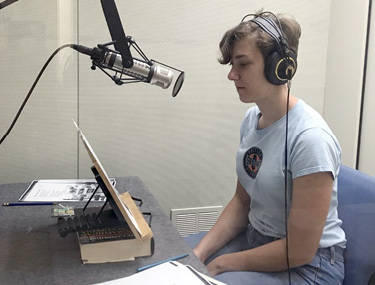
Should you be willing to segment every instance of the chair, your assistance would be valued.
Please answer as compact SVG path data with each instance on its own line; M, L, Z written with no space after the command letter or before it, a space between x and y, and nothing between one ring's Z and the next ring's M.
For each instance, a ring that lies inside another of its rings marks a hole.
M345 264L345 274L344 285L355 285L368 284L371 275L375 273L375 178L347 166L342 165L340 170L338 184L338 203L339 201L338 212L339 217L343 222L342 227L346 233L347 243L346 249L344 254Z
M345 276L343 285L368 285L371 277L375 272L375 178L342 164L338 179L338 203L339 201L338 212L339 217L343 222L342 227L346 233L347 243L344 255L345 263ZM192 246L198 242L202 237L204 233L199 233L185 238L188 244Z

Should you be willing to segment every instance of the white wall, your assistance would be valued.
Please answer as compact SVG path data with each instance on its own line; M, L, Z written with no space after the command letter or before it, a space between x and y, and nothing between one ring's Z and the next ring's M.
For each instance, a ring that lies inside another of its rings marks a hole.
M0 183L29 182L34 179L92 177L88 156L77 140L72 118L77 120L110 175L117 176L135 175L140 177L159 201L166 213L172 208L177 208L225 204L233 193L236 181L235 166L235 154L239 139L239 126L245 111L249 106L240 102L232 83L226 78L229 67L217 64L218 44L224 32L239 22L245 14L254 12L262 7L266 10L291 13L302 26L298 71L293 82L292 93L306 101L323 114L328 95L326 84L327 51L330 29L331 1L290 0L281 2L273 0L181 1L120 1L116 2L126 35L132 35L148 57L186 71L186 79L179 96L171 98L171 91L146 84L117 86L99 70L92 71L89 57L68 49L64 50L53 60L40 81L14 130L0 147ZM0 135L5 132L37 74L48 57L57 47L65 43L78 42L89 47L110 41L110 37L99 1L85 0L75 1L71 0L57 1L36 0L31 2L19 1L0 11L0 73L0 119ZM346 147L346 136L341 143Z
M363 80L367 24L369 1L342 0L333 0L330 21L330 29L328 51L325 92L324 109L324 116L338 138L341 144L343 151L343 163L352 167L356 166L361 99ZM375 175L375 165L372 163L375 159L375 154L373 150L375 139L372 124L374 120L374 116L371 111L375 106L373 97L374 91L374 87L371 78L374 78L374 62L373 55L374 51L373 36L369 54L366 95L364 123L363 127L360 163L359 169L370 174Z
M372 79L375 78L375 39L374 35L375 29L375 6L372 5L370 32L368 50L368 57L367 61L365 90L363 107L363 115L362 130L359 161L359 169L373 176L375 176L375 129L374 125L375 119L375 81Z

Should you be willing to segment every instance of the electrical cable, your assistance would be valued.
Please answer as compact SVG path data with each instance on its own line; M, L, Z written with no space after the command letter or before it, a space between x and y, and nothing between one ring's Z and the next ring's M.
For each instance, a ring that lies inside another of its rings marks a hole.
M288 227L288 194L288 138L289 112L289 108L290 86L290 80L288 80L287 87L288 88L287 95L286 121L285 122L285 132L284 161L285 165L284 166L285 170L284 181L284 186L285 192L284 199L284 216L285 226L286 246L286 255L287 267L288 271L289 285L291 285L290 265L289 260L289 248Z
M286 243L286 257L288 276L289 285L291 285L290 263L289 258L289 253L288 220L288 140L289 118L289 103L291 84L291 79L294 74L291 74L291 70L287 70L286 73L288 81L287 82L287 98L286 111L285 130L284 163L285 163L284 168L285 168L284 183L284 214ZM277 16L271 13L277 20L281 33L280 37L285 40L284 34L281 23ZM285 60L291 64L290 59L285 52L285 48L282 48L283 55ZM283 43L288 45L286 41L284 40Z
M65 44L60 47L53 52L53 53L48 59L42 68L35 80L33 84L23 102L17 113L10 126L6 132L0 140L0 146L8 135L9 135L17 121L26 104L30 97L40 78L50 62L57 53L63 49L67 47L71 47L71 44Z
M291 70L286 70L287 80L287 96L285 131L284 159L284 166L285 170L284 181L284 217L285 225L286 247L286 257L289 285L291 285L290 265L289 258L289 249L288 226L288 142L289 108L289 103L291 84L291 79L294 74L290 74ZM278 34L279 38L273 33L263 25L260 27L267 32L273 39L275 39L285 61L289 62L291 64L290 58L285 51L285 48L289 48L287 41L285 39L284 34L281 23L279 19L274 13L268 11L257 14L248 14L243 17L242 22L249 16L253 16L254 18L259 17L263 18L266 21L273 27ZM274 21L267 17L263 16L265 14L271 14L277 21L277 25Z
M356 156L355 169L359 170L361 153L361 147L362 133L363 125L364 109L366 90L367 71L369 51L370 37L371 18L372 14L372 0L370 0L368 8L367 25L366 39L364 59L363 73L362 82L362 86L359 117L359 128L357 138L357 149Z

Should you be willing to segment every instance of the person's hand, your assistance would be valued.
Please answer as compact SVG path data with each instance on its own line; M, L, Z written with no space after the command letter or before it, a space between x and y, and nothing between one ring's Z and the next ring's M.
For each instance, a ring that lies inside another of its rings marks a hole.
M224 272L224 270L222 266L220 265L222 260L222 256L219 256L210 262L207 266L208 271L209 271L212 276L215 276L223 272Z

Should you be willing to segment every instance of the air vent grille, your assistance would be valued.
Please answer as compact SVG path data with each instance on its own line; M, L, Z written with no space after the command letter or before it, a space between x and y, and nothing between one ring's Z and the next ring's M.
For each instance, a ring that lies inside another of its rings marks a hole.
M215 223L222 211L223 206L210 206L208 207L187 208L179 209L172 209L170 215L171 213L171 221L175 226L182 238L192 234L202 231L209 231Z

